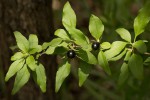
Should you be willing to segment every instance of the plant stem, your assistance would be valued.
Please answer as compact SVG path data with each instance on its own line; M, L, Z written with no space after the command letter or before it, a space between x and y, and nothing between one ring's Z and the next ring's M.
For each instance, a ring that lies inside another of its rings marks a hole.
M150 53L146 52L144 54L146 55L150 55Z
M134 49L128 48L127 49L127 50L132 52L133 50ZM146 55L150 55L150 53L148 52L143 53Z

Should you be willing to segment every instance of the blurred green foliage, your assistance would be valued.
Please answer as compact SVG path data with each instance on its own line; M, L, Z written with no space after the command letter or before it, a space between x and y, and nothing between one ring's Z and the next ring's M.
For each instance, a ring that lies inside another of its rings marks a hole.
M120 68L123 61L121 60L120 60L116 62L110 62L110 66L112 71L112 76L109 76L105 74L102 70L97 67L93 70L92 71L90 75L88 80L87 80L82 88L78 87L77 77L75 73L77 73L77 68L73 67L72 69L74 73L72 73L72 74L63 85L62 88L58 94L61 95L57 98L60 100L91 100L149 100L150 98L150 78L149 80L150 70L148 66L144 66L144 78L141 82L130 75L129 74L129 78L124 85L125 86L119 87L118 84L118 79L120 72ZM115 31L115 29L122 27L126 28L127 29L131 32L132 38L134 35L133 31L134 33L133 26L134 18L137 16L139 9L143 7L145 3L149 1L147 0L75 0L77 1L70 0L70 2L77 15L77 27L89 35L90 35L87 26L88 28L90 14L92 13L101 18L101 19L105 26L105 28L102 40L112 42L116 40L120 40L120 38ZM63 27L61 23L61 17L62 7L66 1L67 0L61 1L55 1L60 4L60 9L54 9L54 18L55 28L58 28ZM142 39L150 41L150 24L148 24L144 33L138 37L138 39ZM147 43L148 47L148 52L150 49L150 43ZM145 57L144 54L143 57Z
M109 76L105 73L98 67L95 68L90 74L89 78L81 88L78 87L77 77L75 73L77 73L77 69L76 67L72 67L72 73L71 74L63 84L63 85L57 95L57 99L60 100L150 100L150 80L149 78L150 74L150 70L149 66L145 66L144 69L144 78L141 82L130 75L128 76L130 76L128 80L124 85L123 87L118 87L118 80L120 72L120 68L122 64L123 60L120 60L116 62L110 62L110 66L112 71L112 75L110 76ZM114 30L121 27L123 27L127 29L131 32L133 38L133 22L135 17L137 16L139 9L143 7L149 0L69 0L72 6L76 13L77 17L77 27L89 35L90 35L87 26L88 28L90 14L92 13L101 18L102 22L103 22L105 27L102 41L106 40L110 42L121 39ZM63 27L61 22L62 12L62 8L65 3L68 0L53 0L53 8L54 24L56 29L59 28ZM149 23L146 28L145 32L141 35L137 39L142 39L150 41L150 23ZM0 62L0 94L2 94L1 90L2 91L6 91L3 89L5 88L4 81L2 81L4 78L4 74L2 71L2 62ZM147 43L148 51L150 51L150 43ZM74 66L77 62L73 62ZM144 54L143 57L145 57Z

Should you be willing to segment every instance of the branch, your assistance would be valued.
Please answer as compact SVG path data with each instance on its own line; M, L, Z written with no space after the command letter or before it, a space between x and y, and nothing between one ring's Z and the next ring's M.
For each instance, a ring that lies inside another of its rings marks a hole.
M133 50L134 49L128 48L127 49L127 50L132 52ZM150 55L150 53L148 52L143 53L146 55Z

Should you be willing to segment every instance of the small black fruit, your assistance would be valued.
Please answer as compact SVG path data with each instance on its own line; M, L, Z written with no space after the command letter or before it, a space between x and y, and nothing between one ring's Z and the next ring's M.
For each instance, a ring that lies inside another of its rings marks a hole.
M100 46L100 43L98 42L93 42L92 45L92 49L94 50L98 50Z
M74 50L69 50L67 53L67 57L69 58L73 58L77 55L76 54Z

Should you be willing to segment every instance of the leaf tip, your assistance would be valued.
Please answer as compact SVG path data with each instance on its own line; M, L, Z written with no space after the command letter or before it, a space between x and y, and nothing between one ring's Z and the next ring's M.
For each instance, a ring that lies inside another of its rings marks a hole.
M42 88L40 87L42 92L45 93L46 92L46 88Z
M18 34L19 35L22 34L18 31L14 31L13 33L14 33L16 39Z
M11 95L15 95L17 92L13 87L12 93L11 91Z
M69 2L70 1L67 1L64 6L71 6Z
M55 93L58 93L59 89L60 88L55 87Z
M94 17L96 16L93 14L91 14L91 18Z
M83 84L79 82L79 86L80 88Z
M7 82L9 80L7 76L5 78L5 82Z

